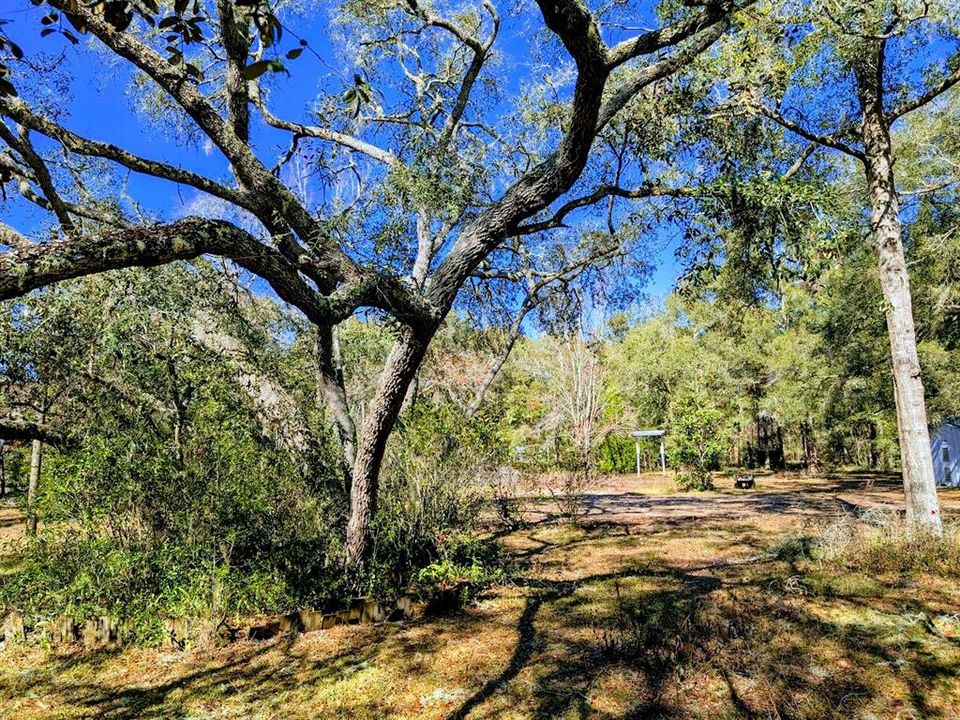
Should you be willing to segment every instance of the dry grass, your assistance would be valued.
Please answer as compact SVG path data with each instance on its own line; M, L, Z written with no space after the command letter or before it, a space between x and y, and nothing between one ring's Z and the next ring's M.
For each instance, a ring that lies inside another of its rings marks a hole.
M735 494L723 478L717 491L702 495L677 494L658 477L616 478L587 491L588 512L577 527L556 521L557 507L544 498L530 501L530 526L502 538L524 569L513 585L492 590L462 614L395 625L345 628L267 643L242 643L223 649L171 654L131 649L113 653L54 655L35 648L0 653L0 716L11 718L95 717L114 718L498 718L957 718L960 705L960 588L955 580L931 572L826 561L807 551L837 519L872 508L895 507L902 499L893 480L854 475L809 479L786 475L760 478L758 490ZM960 517L960 492L943 493L946 517Z

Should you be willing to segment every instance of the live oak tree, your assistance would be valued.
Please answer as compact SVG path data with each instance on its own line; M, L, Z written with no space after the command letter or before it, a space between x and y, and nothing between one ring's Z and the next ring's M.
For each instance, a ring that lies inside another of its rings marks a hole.
M335 421L352 490L344 561L357 566L366 554L385 445L427 348L467 282L493 269L506 247L533 247L542 233L567 226L569 213L615 197L635 198L658 194L650 184L624 188L619 171L583 173L610 153L611 142L597 142L614 131L618 116L647 89L689 65L725 32L737 7L729 0L663 8L661 27L640 32L625 30L650 22L617 5L595 11L579 0L537 0L537 12L519 10L508 38L530 28L559 40L562 50L546 45L560 71L532 76L527 105L507 96L511 68L500 61L504 48L501 15L489 0L452 9L412 0L354 0L319 7L335 19L336 39L348 46L353 78L340 85L323 84L313 112L285 118L270 95L287 63L301 74L314 45L284 25L283 7L264 0L175 0L171 5L150 0L36 0L42 33L90 43L132 70L158 107L226 160L231 178L215 178L70 130L70 122L34 92L30 63L4 24L0 93L0 178L56 218L47 241L1 224L0 299L14 298L51 283L116 268L154 265L217 255L264 279L279 298L299 310L316 328L316 359L322 396ZM350 411L337 362L335 327L364 308L394 322L396 339L360 428ZM110 166L189 188L220 204L219 219L197 216L151 222L92 182ZM557 265L544 260L538 271L558 277L608 251L587 248ZM332 192L304 192L296 166L309 161ZM290 142L278 161L268 156L279 132ZM597 180L578 197L564 198L574 188Z
M876 251L889 339L908 524L919 530L939 535L942 530L919 359L895 168L894 124L912 113L930 108L960 81L960 51L957 46L958 11L953 3L871 0L844 1L822 0L810 3L777 3L757 7L758 27L774 28L781 41L744 58L744 72L732 79L741 98L758 113L809 145L805 157L818 148L838 151L862 166L866 200L870 209L870 234Z

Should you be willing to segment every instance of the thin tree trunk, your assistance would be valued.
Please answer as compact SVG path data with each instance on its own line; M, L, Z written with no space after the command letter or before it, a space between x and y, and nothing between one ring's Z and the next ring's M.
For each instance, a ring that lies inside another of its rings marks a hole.
M341 448L341 455L348 488L351 480L352 469L356 462L356 428L349 406L344 384L338 340L334 328L320 326L316 327L316 339L315 350L317 366L317 385L320 397L333 416Z
M486 394L508 359L521 334L523 321L528 313L536 304L528 296L510 327L504 348L491 364L482 380L472 401L466 411L467 418L473 418L482 406Z
M804 466L807 471L815 471L819 469L820 465L814 432L814 424L811 415L808 413L804 421L800 423L802 445L803 447Z
M359 567L368 554L370 545L370 526L375 512L380 468L389 435L397 419L407 391L427 348L429 337L418 336L408 329L404 329L389 355L381 378L380 389L366 417L359 442L353 472L350 509L344 553L344 564L351 568Z
M882 79L877 69L883 66L882 45L875 66L858 70L857 75L863 118L864 162L872 209L872 226L879 265L880 281L886 305L886 317L891 353L907 521L911 528L935 535L943 533L936 488L923 387L917 349L909 276L903 247L898 197L896 192L889 127L884 113L882 95Z
M42 444L40 440L34 439L31 445L31 456L28 480L27 501L27 523L26 530L28 536L32 537L36 535L38 522L37 517L36 499L42 460ZM42 425L44 418L41 413L40 422Z

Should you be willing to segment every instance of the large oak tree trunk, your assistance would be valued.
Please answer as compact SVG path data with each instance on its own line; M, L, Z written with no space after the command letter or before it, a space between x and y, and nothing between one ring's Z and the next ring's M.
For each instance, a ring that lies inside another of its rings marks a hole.
M889 126L883 110L881 82L878 73L865 70L857 74L863 114L864 161L872 211L872 227L879 265L880 280L886 307L886 317L890 346L906 508L907 523L913 529L937 535L943 533L936 487L922 381L917 349L909 276L903 247L898 197L896 191Z
M424 356L430 337L419 336L409 329L403 329L391 352L382 373L379 392L366 417L356 451L344 556L344 562L349 567L357 568L368 554L370 543L370 526L375 512L380 469L388 437L395 424L408 389Z

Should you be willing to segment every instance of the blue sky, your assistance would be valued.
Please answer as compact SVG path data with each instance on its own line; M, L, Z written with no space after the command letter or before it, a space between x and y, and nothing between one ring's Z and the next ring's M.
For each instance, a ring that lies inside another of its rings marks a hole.
M29 57L61 57L70 74L70 92L58 100L68 115L60 121L70 129L89 138L112 142L140 155L187 168L214 178L228 178L228 167L218 152L172 142L161 134L154 122L139 115L133 108L130 90L130 73L125 64L111 62L107 56L88 47L86 38L76 47L57 34L44 38L39 37L40 19L48 9L34 7L26 0L0 0L0 18L13 21L5 29ZM271 79L270 103L278 115L298 120L307 119L307 110L321 89L338 92L348 84L354 69L345 65L332 46L321 15L311 21L288 22L289 26L310 39L311 47L320 57L307 51L289 65L291 76ZM188 213L198 193L189 188L135 174L125 176L129 193L149 211L164 219ZM650 240L654 269L645 290L658 297L670 291L680 270L673 230L656 233ZM517 72L510 74L510 85L518 86L521 80L537 70L529 56L531 39L521 24L505 22L499 43L505 64ZM12 225L28 232L38 230L48 216L18 200L0 206L0 210ZM285 147L289 136L262 127L258 129L260 155L270 160ZM52 84L53 78L32 78L33 82Z

